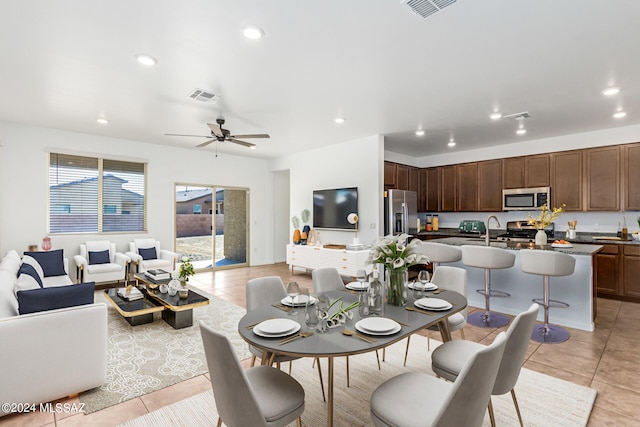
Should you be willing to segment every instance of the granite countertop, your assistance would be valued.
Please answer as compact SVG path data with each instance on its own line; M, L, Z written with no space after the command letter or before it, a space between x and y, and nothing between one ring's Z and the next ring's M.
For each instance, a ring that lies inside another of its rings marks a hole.
M602 245L596 244L584 244L576 243L571 247L555 248L550 245L538 246L532 243L501 242L492 240L489 246L510 250L532 249L543 250L551 250L565 253L573 255L585 255L590 256L602 250ZM455 246L472 245L485 246L485 241L483 238L467 236L469 237L448 237L436 240L436 242Z

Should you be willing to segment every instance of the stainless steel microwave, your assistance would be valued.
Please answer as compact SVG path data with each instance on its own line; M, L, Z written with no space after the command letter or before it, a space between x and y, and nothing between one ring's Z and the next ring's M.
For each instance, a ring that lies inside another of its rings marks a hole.
M550 187L538 187L536 188L507 189L503 189L503 211L518 210L539 210L541 206L550 201Z

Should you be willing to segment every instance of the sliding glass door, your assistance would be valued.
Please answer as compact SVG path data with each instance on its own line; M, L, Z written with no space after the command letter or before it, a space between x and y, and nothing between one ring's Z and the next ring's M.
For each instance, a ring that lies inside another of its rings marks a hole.
M248 265L248 190L239 188L176 184L175 188L176 196L175 212L176 216L176 251L179 257L186 256L192 258L196 270L243 267Z

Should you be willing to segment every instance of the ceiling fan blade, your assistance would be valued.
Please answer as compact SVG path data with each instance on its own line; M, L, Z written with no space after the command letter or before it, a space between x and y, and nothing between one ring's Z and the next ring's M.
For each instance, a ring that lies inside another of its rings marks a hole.
M235 135L229 136L232 138L270 138L270 135L266 134L248 134L246 135Z
M206 123L211 130L216 136L223 136L223 134L219 125L217 124Z
M204 147L218 140L214 139L211 139L209 140L204 142L200 144L196 145L196 147Z
M242 145L249 148L254 147L255 147L255 144L239 140L232 138L226 139L237 144Z
M178 134L163 134L166 136L176 136L193 137L209 138L212 136L210 135L205 135L207 136L200 135L196 135Z

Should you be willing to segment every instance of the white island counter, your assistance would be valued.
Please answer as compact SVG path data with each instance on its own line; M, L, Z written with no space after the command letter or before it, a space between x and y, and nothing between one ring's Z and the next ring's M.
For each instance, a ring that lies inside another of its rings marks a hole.
M511 294L508 298L493 297L490 301L492 311L515 315L527 309L534 298L543 298L543 276L528 274L521 271L518 250L526 249L554 250L572 255L576 259L575 272L569 276L550 278L550 298L568 303L570 308L550 308L549 323L589 331L594 331L595 303L593 255L603 248L599 245L574 244L571 248L556 249L550 246L537 246L525 243L491 242L491 246L516 251L515 265L511 268L491 271L491 288ZM475 291L484 288L484 272L482 268L467 267L461 262L445 264L465 268L468 272L468 305L484 309L484 296ZM436 242L458 246L465 245L484 245L484 239L452 237L434 240ZM541 309L538 316L539 321L543 321L543 310Z

